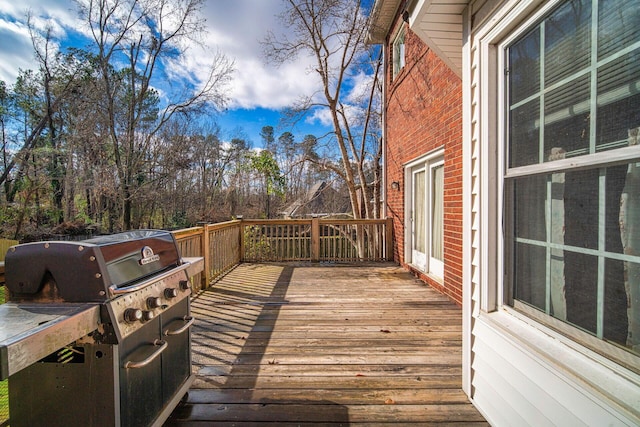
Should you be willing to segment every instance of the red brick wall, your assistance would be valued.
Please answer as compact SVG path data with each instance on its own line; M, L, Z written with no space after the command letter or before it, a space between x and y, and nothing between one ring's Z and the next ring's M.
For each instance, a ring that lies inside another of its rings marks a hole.
M461 79L430 50L407 26L405 40L406 65L391 82L392 44L400 24L405 25L399 18L386 41L385 52L387 60L385 73L386 93L386 116L385 126L386 148L386 199L387 215L393 217L395 245L394 250L394 259L414 274L458 303L462 303L462 98ZM404 250L405 227L410 227L409 223L405 224L404 170L403 165L431 151L444 148L445 185L444 190L444 231L445 235L444 260L444 281L436 280L406 264ZM390 188L393 181L400 182L400 192Z

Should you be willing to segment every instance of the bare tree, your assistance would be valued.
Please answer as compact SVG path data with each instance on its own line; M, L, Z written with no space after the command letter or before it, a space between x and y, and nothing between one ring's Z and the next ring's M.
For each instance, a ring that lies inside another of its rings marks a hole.
M103 92L106 98L105 106L114 158L117 170L122 208L122 225L125 230L131 228L132 200L137 190L138 175L145 170L146 155L155 136L174 115L180 113L186 114L208 107L221 107L226 101L225 88L234 65L220 53L214 55L207 75L200 81L186 82L180 90L167 93L162 102L153 86L154 77L177 63L184 55L187 43L197 43L204 30L203 21L200 12L205 0L79 0L83 17L89 26L95 45L97 59L102 72ZM125 63L116 75L110 71L117 63Z
M291 36L276 36L272 33L265 40L265 56L269 62L280 64L302 55L310 55L314 60L313 70L318 76L322 84L321 93L309 94L294 107L295 111L302 113L319 108L327 109L333 126L332 140L336 140L341 159L342 167L338 168L331 162L311 158L307 159L331 170L343 178L349 194L354 218L373 218L380 212L372 206L379 206L379 173L373 179L370 172L378 169L381 155L379 135L371 135L371 130L379 130L379 126L371 126L371 122L380 116L375 111L379 97L379 86L378 77L382 57L379 53L372 64L368 59L369 48L366 44L367 20L360 0L285 0L289 7L280 17L282 22L291 32ZM345 88L350 79L365 69L372 76L371 91L356 104ZM371 206L372 195L378 197Z

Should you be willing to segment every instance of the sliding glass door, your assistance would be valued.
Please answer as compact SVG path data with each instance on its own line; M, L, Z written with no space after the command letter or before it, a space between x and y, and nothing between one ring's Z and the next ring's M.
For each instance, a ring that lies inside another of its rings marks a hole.
M408 182L411 187L407 189L407 195L411 198L408 207L408 221L411 225L409 238L410 246L410 256L409 263L420 270L438 277L443 277L444 263L444 162L442 157L438 156L415 162L407 168L409 178Z

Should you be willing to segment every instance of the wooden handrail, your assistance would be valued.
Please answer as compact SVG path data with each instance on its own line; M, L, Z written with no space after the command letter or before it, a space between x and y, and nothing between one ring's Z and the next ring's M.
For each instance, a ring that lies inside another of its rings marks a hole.
M219 223L209 224L207 226L209 230L209 231L228 228L228 227L232 227L236 225L238 225L243 221L239 220L233 220L224 222Z
M197 226L199 227L193 227L185 229L177 230L172 232L176 238L180 239L184 239L184 238L202 234L203 227L201 226Z

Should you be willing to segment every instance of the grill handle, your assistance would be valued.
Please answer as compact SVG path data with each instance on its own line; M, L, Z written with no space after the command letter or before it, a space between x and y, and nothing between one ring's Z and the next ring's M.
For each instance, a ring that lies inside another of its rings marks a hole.
M175 330L171 330L167 329L164 333L165 336L169 336L178 335L183 333L189 329L193 324L195 322L195 318L191 316L185 316L184 318L185 324L181 327Z
M150 363L156 358L167 348L168 344L166 341L157 339L151 344L154 346L158 346L160 347L149 356L143 360L138 362L128 361L124 364L124 369L135 368L142 368Z

